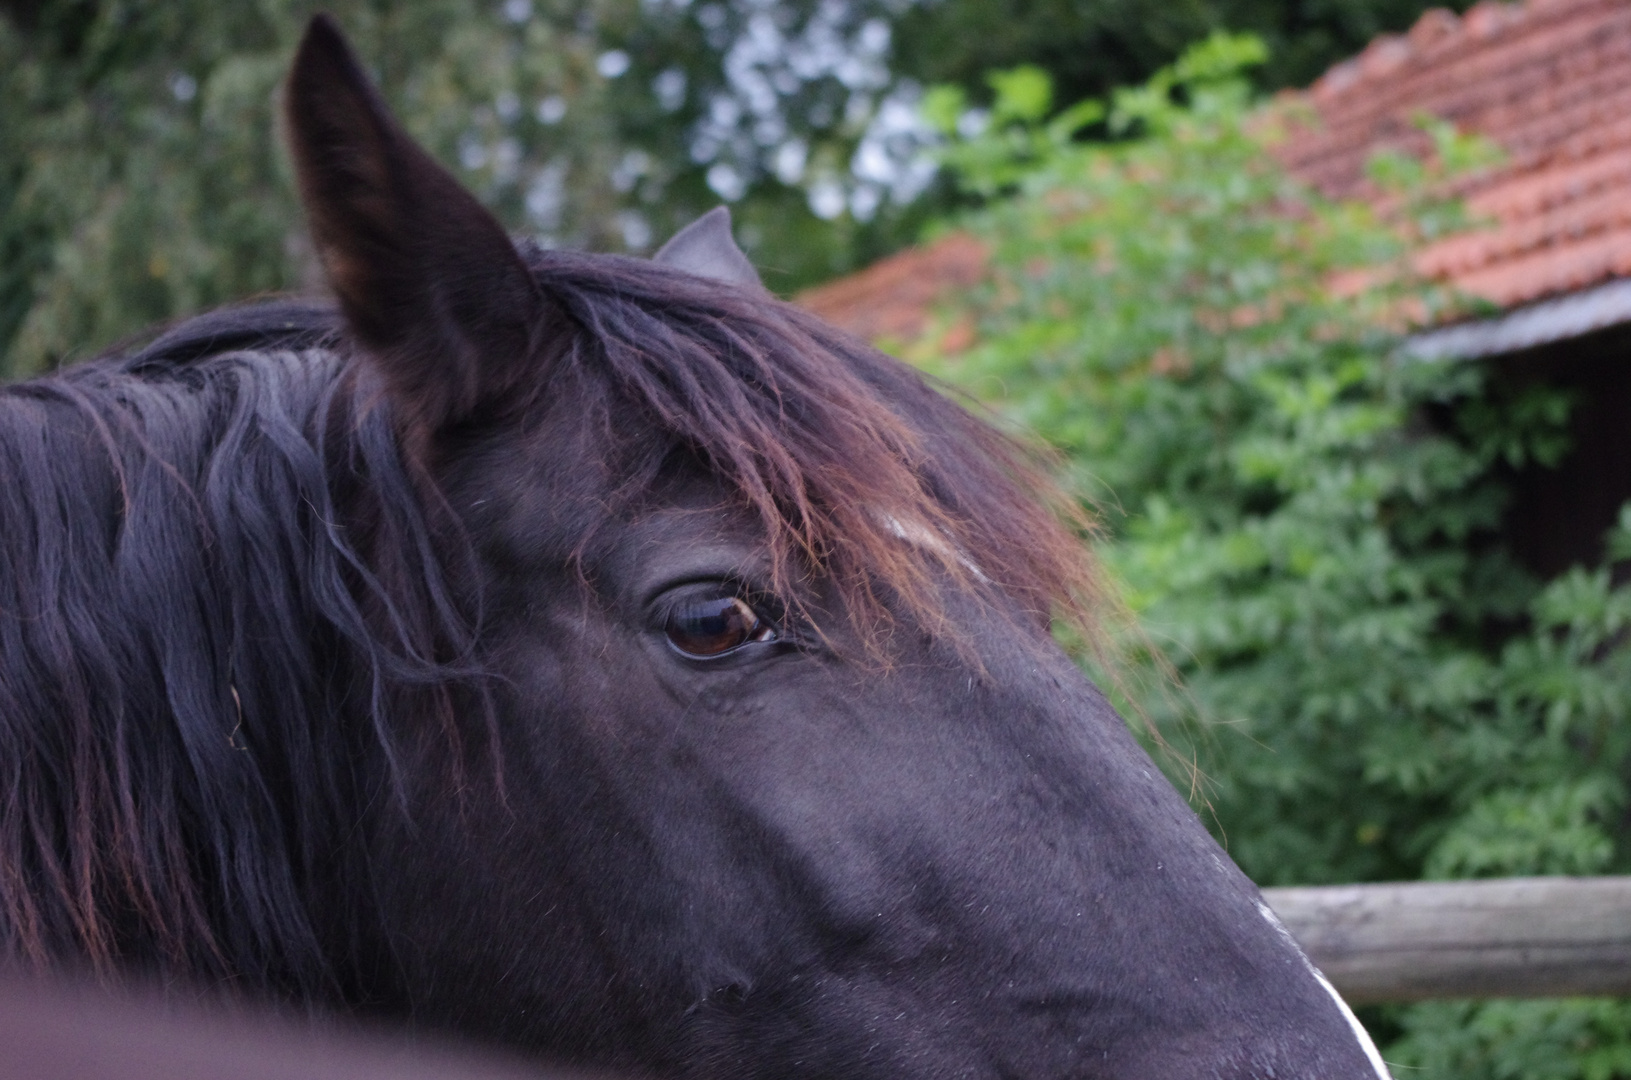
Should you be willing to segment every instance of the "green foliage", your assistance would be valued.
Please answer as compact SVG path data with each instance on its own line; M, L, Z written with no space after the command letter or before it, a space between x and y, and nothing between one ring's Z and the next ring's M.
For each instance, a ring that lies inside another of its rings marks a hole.
M621 198L605 180L626 150L609 120L617 87L597 70L597 36L542 17L513 21L478 0L338 0L318 5L300 0L156 4L49 0L10 11L0 25L0 250L9 256L0 285L0 348L12 373L35 371L84 354L161 320L260 293L297 286L314 274L275 125L278 86L305 21L319 6L337 15L412 130L516 227L563 242L603 243L613 240L578 222L613 227ZM559 123L538 104L555 97L568 118Z
M879 4L741 0L251 0L228 4L207 0L21 0L0 5L0 374L21 375L93 353L150 325L233 300L316 284L277 129L278 85L306 19L320 7L337 16L406 125L515 231L551 245L647 253L685 222L724 200L734 204L738 236L778 290L834 276L906 239L922 211L889 204L889 177L858 180L851 168L858 145L888 104L888 26ZM813 211L813 192L822 186L836 202L825 221ZM855 209L864 203L875 216L865 223Z
M1022 67L992 74L989 81L994 93L993 105L983 121L991 126L986 138L956 141L959 124L968 113L967 97L958 86L944 85L931 88L921 104L925 118L941 135L953 140L941 154L962 187L985 199L1007 192L1044 162L1068 148L1081 129L1105 118L1106 111L1101 103L1088 99L1042 123L1052 104L1051 82L1045 72L1035 67Z
M333 11L353 35L409 127L493 205L510 228L555 244L646 253L678 226L722 200L733 203L740 239L776 289L787 291L844 273L907 242L928 218L958 201L954 187L923 170L926 130L900 122L924 81L956 80L960 114L994 107L997 126L1047 108L1047 72L1074 97L1145 76L1216 26L1254 27L1280 44L1263 85L1304 81L1381 30L1404 28L1430 0L1189 0L1161 5L1113 0L847 0L251 0L0 0L0 374L24 374L94 352L148 325L229 300L304 285L313 275L275 134L275 85L305 18L319 6ZM1024 61L1036 65L999 87L981 80L983 70ZM1092 108L1053 123L1073 133L1104 118Z
M1507 553L1500 535L1504 466L1555 462L1566 448L1567 397L1498 385L1483 366L1410 360L1398 348L1408 313L1442 311L1453 299L1409 278L1402 252L1456 219L1432 183L1489 159L1488 148L1428 121L1439 150L1428 162L1382 162L1375 169L1415 209L1401 221L1379 222L1363 206L1330 204L1287 178L1264 149L1281 127L1278 113L1253 107L1241 67L1262 57L1255 42L1219 34L1140 87L1114 94L1105 113L1122 140L1084 145L1052 131L1032 73L992 80L999 93L1021 80L1025 102L949 153L966 186L994 200L962 223L992 248L994 280L963 300L978 320L977 344L964 354L920 359L1052 443L1111 530L1104 554L1143 625L1128 643L1129 686L1181 760L1197 762L1208 778L1198 806L1244 869L1263 885L1631 870L1625 779L1631 759L1631 591L1603 568L1578 568L1549 583L1535 580ZM1631 1077L1631 1002L1552 1002L1412 1007L1388 1014L1401 1036L1389 1055L1434 1077ZM1609 543L1616 558L1631 553L1631 507Z
M1621 1002L1593 1000L1564 1000L1543 1002L1427 1003L1405 1012L1405 1037L1390 1048L1389 1060L1411 1063L1407 1076L1454 1077L1458 1080L1615 1080L1631 1075L1631 1011Z
M1253 77L1262 90L1304 85L1340 60L1360 51L1376 34L1405 31L1423 11L1436 6L1465 10L1466 0L1439 5L1429 0L1169 0L1163 3L1116 0L939 0L909 5L895 19L895 70L922 83L955 83L976 96L982 95L989 70L1033 63L1049 73L1064 101L1107 95L1115 87L1141 82L1157 69L1174 61L1194 42L1221 28L1251 32L1269 44L1271 56Z

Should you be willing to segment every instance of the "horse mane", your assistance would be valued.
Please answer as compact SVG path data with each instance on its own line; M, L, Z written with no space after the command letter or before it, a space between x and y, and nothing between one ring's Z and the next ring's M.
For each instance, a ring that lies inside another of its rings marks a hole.
M371 741L393 758L405 699L448 694L465 677L471 620L455 605L435 538L385 413L356 410L332 310L281 303L215 313L182 325L131 356L105 359L0 391L0 525L7 539L0 553L0 963L84 967L106 979L125 969L316 999L339 978L308 911L368 888L336 854L350 845L355 807L380 795L357 769Z
M313 910L366 907L367 861L352 827L359 807L390 795L402 741L415 725L458 744L455 761L493 734L460 730L455 698L486 693L474 656L480 612L457 588L461 539L422 466L405 458L389 409L329 307L283 303L220 311L182 324L144 348L0 391L0 529L0 896L0 961L43 967L82 962L108 978L127 968L239 985L310 1000L342 992L349 958L333 947L359 935L314 925ZM526 264L572 322L524 399L506 404L523 414L553 394L576 393L614 488L579 549L649 490L677 452L712 469L761 523L779 591L797 599L815 574L834 582L863 638L881 653L902 610L932 633L947 631L946 589L999 589L1038 618L1063 617L1097 643L1098 578L1081 542L1085 521L1027 452L903 365L768 295L696 278L647 261L522 248ZM364 773L359 762L384 760L384 777Z

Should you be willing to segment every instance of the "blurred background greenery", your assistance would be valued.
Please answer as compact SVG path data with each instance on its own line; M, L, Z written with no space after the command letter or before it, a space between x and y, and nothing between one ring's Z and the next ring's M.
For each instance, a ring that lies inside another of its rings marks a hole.
M1060 451L1064 471L1106 521L1105 560L1123 583L1138 625L1127 632L1123 704L1147 714L1173 749L1161 755L1234 856L1263 884L1631 871L1628 814L1631 595L1611 564L1631 558L1631 513L1607 539L1608 562L1541 579L1511 554L1500 530L1514 468L1545 467L1566 452L1570 398L1541 383L1514 388L1475 364L1405 362L1403 316L1458 303L1410 276L1400 252L1459 219L1434 186L1489 150L1438 128L1432 161L1375 170L1407 210L1385 221L1292 184L1265 150L1278 123L1265 93L1308 81L1383 30L1404 30L1427 4L1409 0L751 0L332 0L336 13L410 128L518 232L548 244L645 253L702 209L729 201L744 244L779 293L833 277L946 227L972 231L992 250L990 279L954 298L940 319L973 327L973 348L943 349L943 333L897 347ZM313 285L314 270L276 131L277 85L312 4L283 0L0 0L0 358L13 376L72 362L159 322L243 297ZM1436 1003L1367 1012L1401 1078L1608 1080L1631 1076L1631 1004L1615 1001ZM1327 286L1353 265L1393 268L1362 294Z
M256 293L299 286L311 270L275 126L275 88L306 17L321 7L338 16L414 134L429 145L515 229L553 244L646 252L682 223L721 200L732 204L742 242L782 293L844 273L916 238L924 223L954 205L955 189L938 175L915 103L929 83L960 84L976 104L989 100L986 71L1031 62L1049 72L1068 101L1141 80L1216 27L1250 30L1270 41L1274 61L1258 73L1260 89L1303 83L1383 29L1403 29L1427 5L1423 0L619 0L5 0L0 3L0 355L11 373L35 371L105 345L154 322Z

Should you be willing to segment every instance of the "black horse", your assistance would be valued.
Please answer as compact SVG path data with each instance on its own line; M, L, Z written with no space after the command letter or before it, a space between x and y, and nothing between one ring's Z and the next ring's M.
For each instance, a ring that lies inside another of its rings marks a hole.
M333 24L318 18L300 47L287 90L289 134L311 228L339 305L232 309L183 324L140 351L9 388L0 403L0 949L13 966L236 989L486 1039L563 1060L675 1078L1360 1078L1386 1073L1362 1032L1094 688L1051 641L1050 618L1090 620L1095 580L1037 469L1009 443L903 366L767 295L715 211L647 261L519 247L392 119Z

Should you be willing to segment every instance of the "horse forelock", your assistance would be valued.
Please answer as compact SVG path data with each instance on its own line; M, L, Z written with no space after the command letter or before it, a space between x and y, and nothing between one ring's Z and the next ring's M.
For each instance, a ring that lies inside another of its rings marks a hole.
M375 799L358 761L395 755L405 707L446 728L451 688L474 683L468 664L472 620L455 603L440 553L446 553L383 411L358 409L325 312L283 308L202 320L125 359L102 361L0 392L0 530L0 754L0 960L40 967L84 963L103 976L130 968L316 997L338 974L329 969L309 912L327 896L367 889L342 857L359 800Z
M630 413L603 421L615 477L652 477L675 448L693 455L719 477L759 521L779 592L796 603L803 583L817 576L834 582L856 629L869 648L881 647L901 610L930 633L959 636L944 608L946 594L995 586L1040 619L1061 618L1095 651L1103 648L1102 616L1113 604L1084 542L1095 532L1090 516L1051 479L1051 462L1007 436L914 370L758 289L735 288L635 259L530 250L527 259L539 283L579 324L580 341L564 355L581 383L604 383L609 407ZM644 494L638 482L624 495L635 500ZM541 379L540 394L559 383Z

